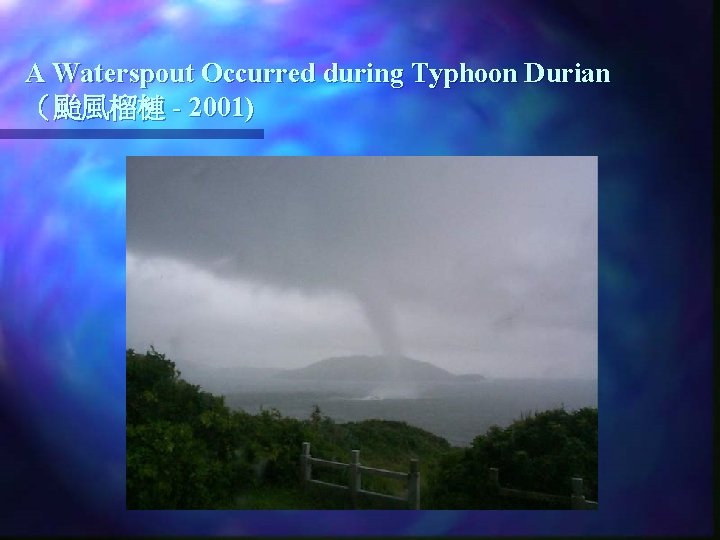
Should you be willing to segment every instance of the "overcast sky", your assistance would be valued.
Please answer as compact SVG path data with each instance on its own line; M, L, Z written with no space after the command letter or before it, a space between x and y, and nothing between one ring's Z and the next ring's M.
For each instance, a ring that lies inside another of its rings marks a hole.
M595 157L325 157L201 157L136 157L127 161L127 345L143 352L150 344L171 358L213 366L300 367L330 356L357 354L401 354L432 363L456 373L477 373L499 377L597 377L597 161Z

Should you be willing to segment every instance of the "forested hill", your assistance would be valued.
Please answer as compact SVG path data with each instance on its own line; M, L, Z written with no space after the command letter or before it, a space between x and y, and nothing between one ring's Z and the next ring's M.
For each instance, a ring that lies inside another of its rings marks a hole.
M275 374L276 378L303 380L332 381L377 381L398 380L413 382L454 380L455 375L430 363L416 360L402 356L359 356L335 357L322 360L302 368L282 371Z

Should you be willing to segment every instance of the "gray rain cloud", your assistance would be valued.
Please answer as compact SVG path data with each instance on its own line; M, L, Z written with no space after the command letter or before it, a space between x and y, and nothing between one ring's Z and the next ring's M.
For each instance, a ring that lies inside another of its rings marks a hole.
M240 157L236 158L140 157L127 160L127 345L143 351L151 343L171 356L216 366L232 365L298 367L326 357L347 354L404 354L457 372L472 372L495 376L597 377L597 160L592 157L326 157Z

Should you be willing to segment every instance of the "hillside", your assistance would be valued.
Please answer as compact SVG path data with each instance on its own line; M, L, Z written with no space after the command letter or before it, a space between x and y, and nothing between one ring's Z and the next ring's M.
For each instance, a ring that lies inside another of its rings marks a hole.
M303 368L282 371L275 374L275 378L299 380L334 381L357 381L378 382L397 381L408 382L447 381L454 380L456 376L445 370L430 363L416 360L401 356L359 356L337 357L321 360Z
M586 496L597 499L597 409L585 408L570 413L562 408L523 416L505 429L493 426L483 435L476 436L470 448L454 448L443 438L404 422L372 419L340 423L325 415L317 404L307 419L285 418L277 409L267 409L255 415L228 409L223 397L215 396L182 379L175 363L153 349L142 355L130 349L126 350L127 506L132 509L341 509L354 507L350 498L336 495L350 480L346 471L312 466L312 478L342 486L327 492L327 486L303 483L298 462L303 443L309 442L313 458L348 463L353 450L359 450L362 466L407 472L411 459L419 459L420 503L422 509L537 508L547 507L530 500L510 500L517 495L498 494L487 482L488 467L499 468L504 484L514 488L564 496L570 492L569 478L580 477L586 481ZM403 498L408 486L404 480L362 473L362 489ZM387 499L364 499L359 502L363 509L389 509ZM440 370L429 364L402 359L398 365L421 370ZM569 498L559 504L563 508L569 507Z
M213 396L181 378L174 362L153 350L141 355L130 349L126 351L127 373L127 481L128 507L138 509L210 508L345 508L348 502L320 492L309 496L299 483L299 457L303 441L309 441L314 457L349 462L351 450L360 450L363 464L402 471L407 470L410 458L419 458L423 485L431 464L451 448L449 443L441 437L403 422L372 420L339 424L323 414L319 408L306 420L283 417L276 409L253 415L228 409L222 397ZM400 496L405 487L396 481L382 478L367 478L363 486ZM331 471L317 470L316 477L345 484L347 479Z

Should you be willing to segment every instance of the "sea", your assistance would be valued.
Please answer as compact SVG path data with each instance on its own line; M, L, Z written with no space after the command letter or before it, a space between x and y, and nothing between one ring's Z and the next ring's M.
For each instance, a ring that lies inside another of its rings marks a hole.
M597 407L597 381L586 379L487 379L473 382L446 382L416 386L399 385L395 388L368 388L366 383L355 383L286 381L247 387L225 393L226 404L232 408L255 414L264 409L277 409L285 416L301 419L309 418L314 406L318 405L322 413L339 423L375 419L403 421L445 438L453 446L469 446L475 437L483 434L492 426L506 427L515 420L533 413L560 407L570 411L585 407Z

